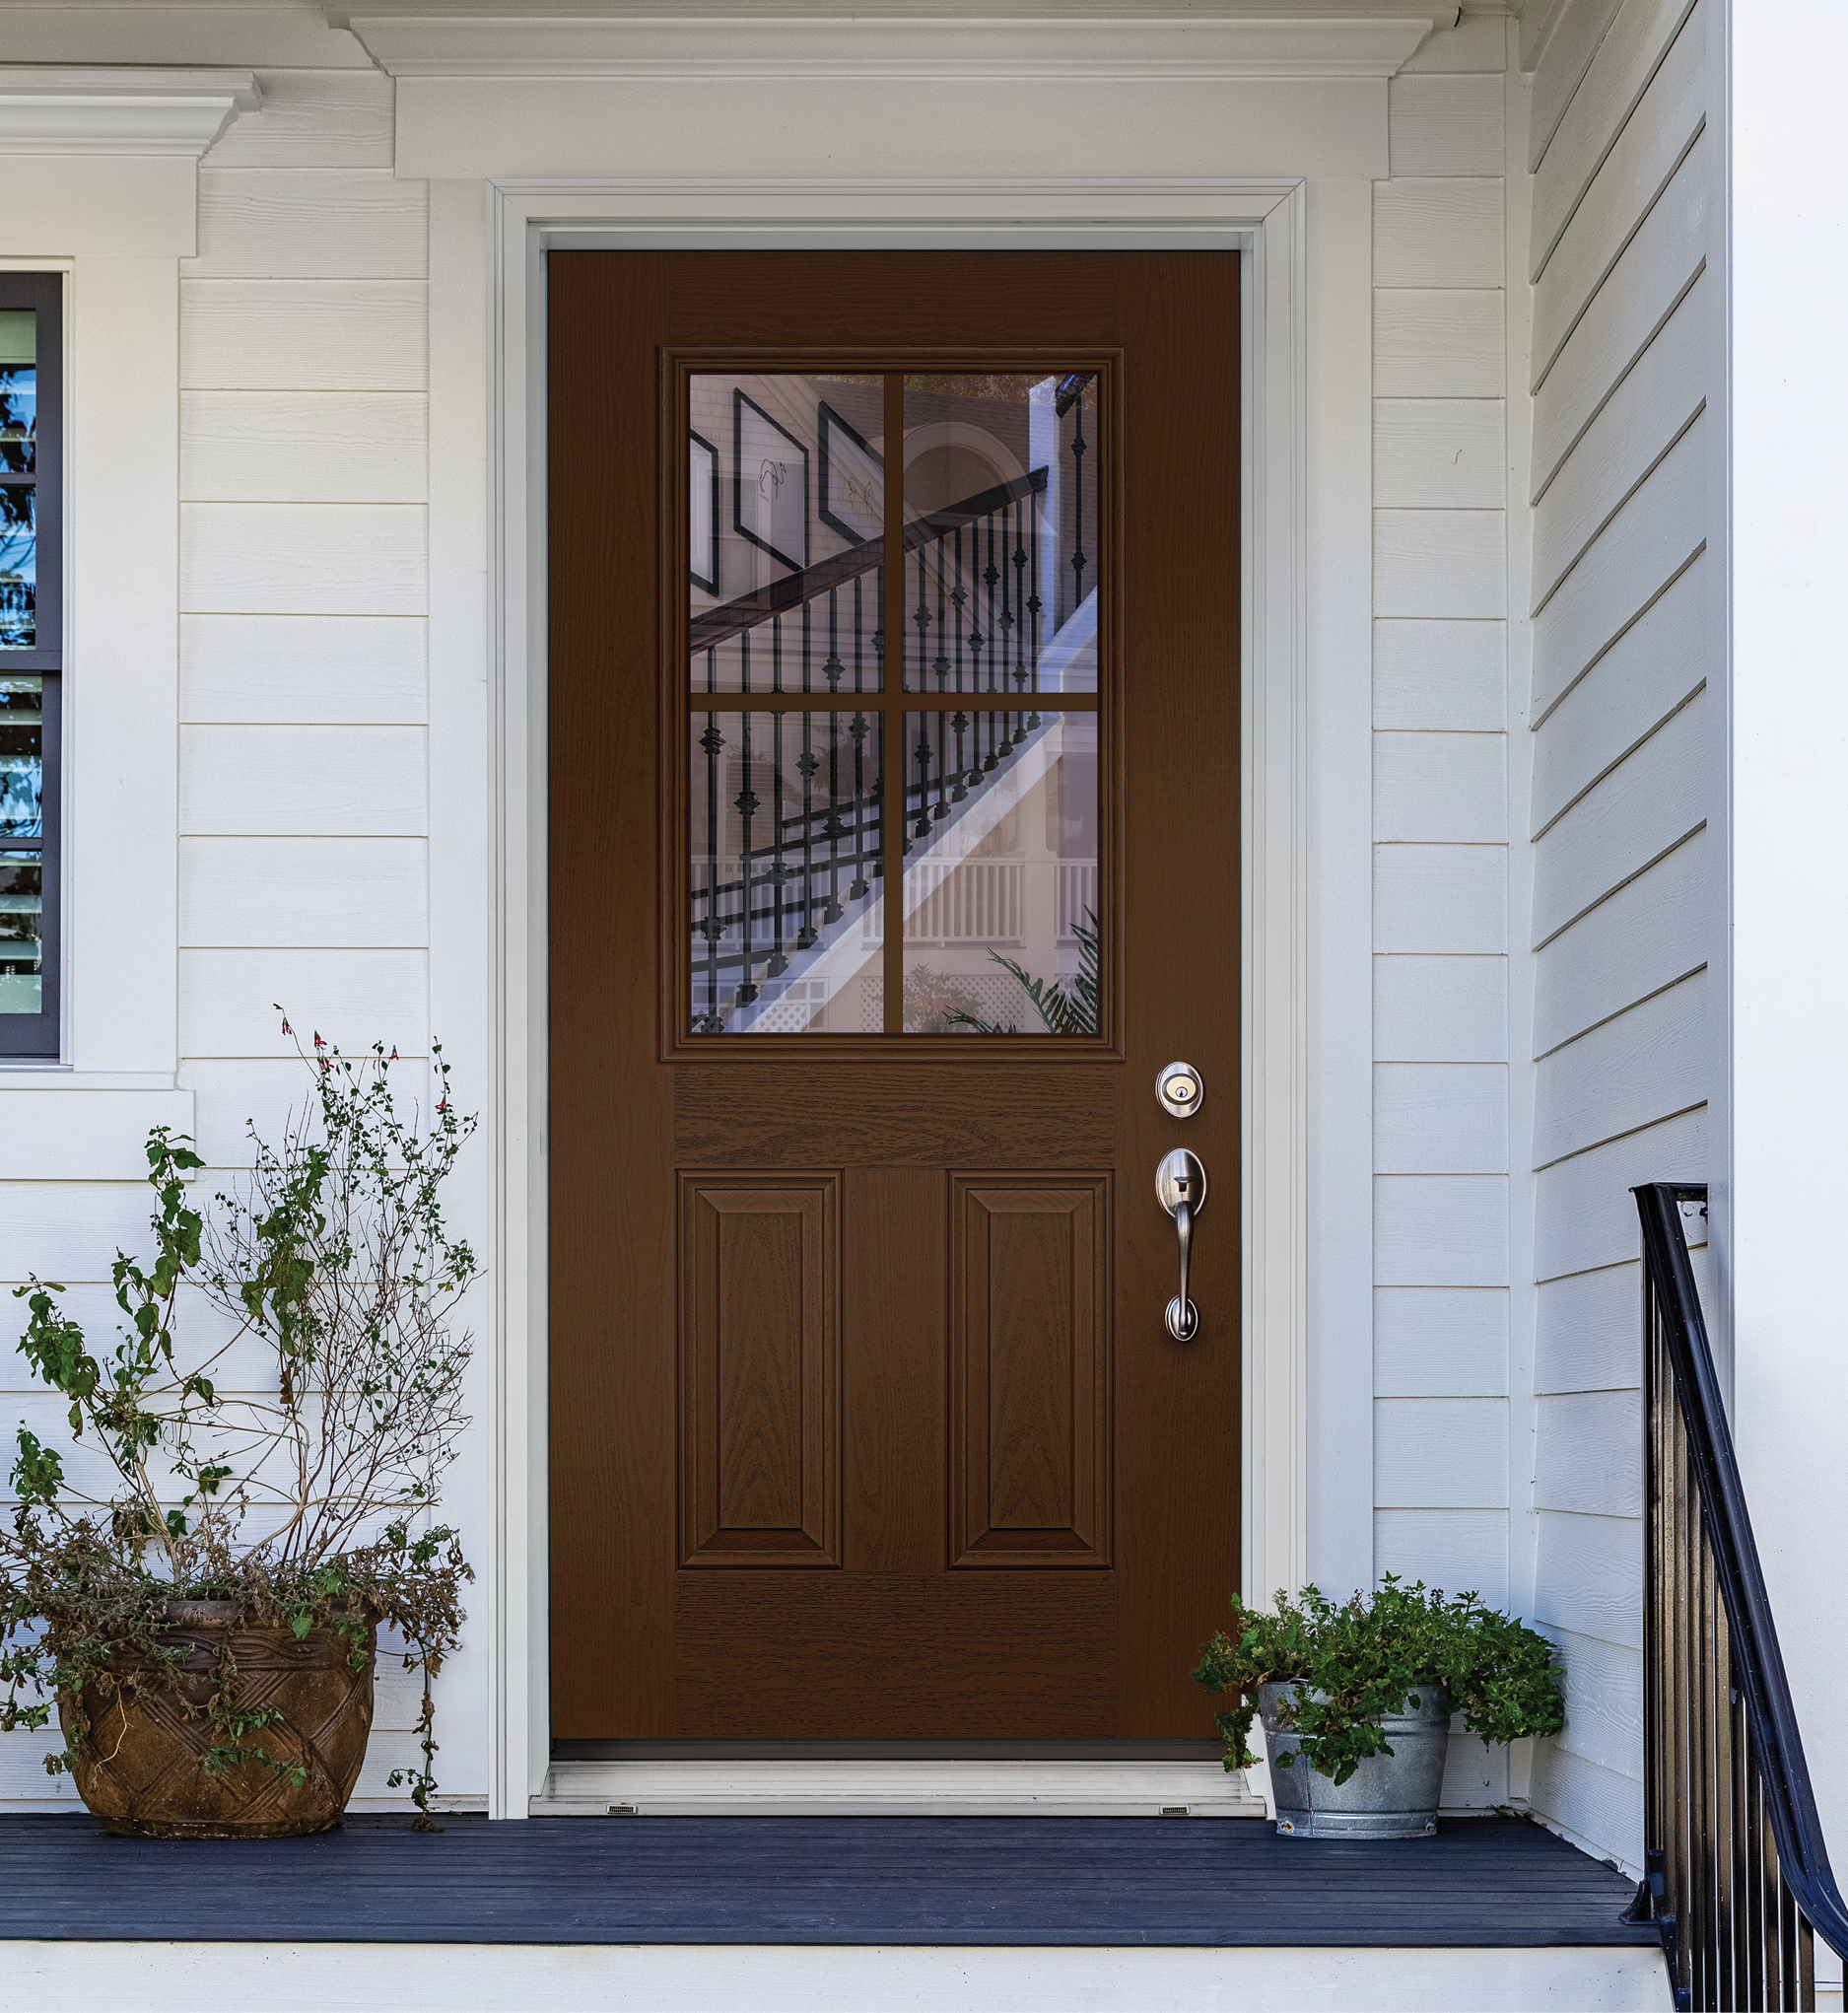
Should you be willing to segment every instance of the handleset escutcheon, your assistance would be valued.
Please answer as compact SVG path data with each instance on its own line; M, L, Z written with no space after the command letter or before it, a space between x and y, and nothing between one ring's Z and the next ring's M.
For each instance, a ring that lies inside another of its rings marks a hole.
M1206 1197L1206 1172L1199 1158L1186 1148L1175 1148L1163 1157L1157 1169L1156 1190L1163 1209L1176 1220L1179 1244L1180 1266L1179 1291L1166 1308L1166 1326L1176 1341L1191 1342L1198 1335L1199 1313L1188 1293L1194 1224Z

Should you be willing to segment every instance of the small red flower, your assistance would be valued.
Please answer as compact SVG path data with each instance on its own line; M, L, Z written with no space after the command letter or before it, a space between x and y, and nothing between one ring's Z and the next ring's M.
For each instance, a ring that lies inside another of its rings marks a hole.
M439 1113L445 1112L447 1108L446 1100L440 1100L435 1108Z
M312 1036L313 1046L317 1049L321 1049L327 1046L323 1038L316 1032Z

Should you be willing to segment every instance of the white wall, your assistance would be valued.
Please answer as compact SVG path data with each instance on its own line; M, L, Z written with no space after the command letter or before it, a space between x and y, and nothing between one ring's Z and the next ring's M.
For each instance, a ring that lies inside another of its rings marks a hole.
M1504 118L1507 20L1485 12L1431 39L1390 86L1391 179L1375 184L1373 419L1374 1250L1374 1567L1501 1605L1509 1599L1509 1212L1507 644L1507 456ZM1507 1802L1506 1756L1458 1737L1445 1785L1450 1806Z
M1718 369L1716 275L1707 275L1717 139L1706 134L1712 0L1581 0L1561 13L1534 70L1530 128L1529 553L1530 680L1523 696L1531 773L1522 813L1531 854L1524 935L1535 955L1531 1015L1520 1028L1533 1105L1533 1614L1561 1646L1567 1673L1568 1727L1536 1751L1529 1794L1535 1810L1633 1866L1641 1852L1640 1281L1633 1183L1707 1177L1707 1107L1714 1088L1714 1003L1708 977L1717 918L1710 681L1723 670L1719 559L1705 550L1713 519L1707 405Z
M272 1002L342 1047L395 1046L408 1064L402 1089L421 1096L430 1040L426 621L428 308L425 188L393 177L392 85L369 69L258 69L263 109L234 126L197 171L197 255L178 262L176 417L170 284L165 414L177 431L177 1044L169 1033L168 1079L185 1092L183 1114L131 1112L119 1126L123 1175L139 1160L128 1134L159 1118L194 1126L212 1187L247 1160L245 1120L270 1130L308 1085ZM0 1273L14 1281L30 1266L68 1280L105 1341L114 1311L103 1286L113 1247L146 1243L144 1191L68 1183L60 1196L12 1187ZM486 1787L480 1688L465 1652L446 1682L439 1771L446 1791L478 1801ZM360 1798L386 1796L383 1775L411 1758L415 1681L387 1665ZM70 1787L41 1773L45 1736L0 1739L0 1809L70 1800ZM37 1406L8 1351L0 1359L0 1426ZM477 1555L487 1548L466 1469L450 1505ZM301 26L241 26L257 57ZM103 499L78 480L72 510L80 527ZM85 744L74 739L75 790L95 789ZM48 59L116 51L78 40L41 51ZM0 1155L0 1178L20 1171L17 1127ZM99 992L120 1000L126 974L112 973ZM457 1084L478 1107L485 1084Z

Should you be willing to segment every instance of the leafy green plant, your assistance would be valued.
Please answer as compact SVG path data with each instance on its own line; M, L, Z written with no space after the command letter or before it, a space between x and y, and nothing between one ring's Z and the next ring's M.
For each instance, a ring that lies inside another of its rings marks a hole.
M1097 1033L1100 1025L1100 930L1096 912L1087 908L1084 923L1073 926L1079 949L1079 968L1068 982L1053 981L1031 975L1015 960L992 949L988 955L1019 982L1048 1032L1064 1035ZM955 1006L942 1014L945 1027L964 1026L983 1034L1018 1034L1018 1025L986 1022L970 1011Z
M437 1097L429 1115L400 1113L389 1077L396 1050L350 1061L316 1034L301 1054L311 1088L273 1144L254 1132L251 1172L204 1206L187 1179L205 1165L189 1140L159 1127L147 1139L153 1263L117 1251L110 1273L122 1316L114 1346L96 1346L63 1307L63 1284L34 1278L16 1290L29 1318L18 1348L34 1377L66 1401L70 1447L49 1445L21 1423L11 1483L18 1505L0 1544L0 1730L45 1727L59 1694L71 1707L66 1750L46 1758L49 1772L66 1770L88 1736L83 1698L165 1684L184 1714L209 1718L208 1771L274 1761L264 1741L278 1715L239 1708L229 1631L208 1704L189 1702L161 1631L170 1600L231 1601L249 1625L336 1630L359 1670L375 1621L395 1627L423 1677L422 1767L394 1771L427 1825L436 1778L431 1681L460 1636L462 1584L473 1576L451 1526L434 1521L443 1475L456 1457L470 1339L452 1329L453 1310L480 1270L468 1245L447 1232L441 1192L476 1123L456 1113L441 1044L432 1049ZM68 1479L86 1433L106 1467L102 1491L86 1494Z
M1214 1714L1229 1770L1255 1765L1248 1743L1259 1686L1287 1683L1300 1688L1283 1706L1282 1719L1298 1737L1301 1755L1320 1772L1343 1784L1367 1756L1393 1754L1378 1720L1420 1703L1420 1689L1443 1687L1470 1731L1490 1744L1558 1732L1565 1722L1561 1680L1547 1639L1518 1621L1484 1607L1473 1592L1450 1599L1418 1582L1408 1588L1390 1572L1372 1596L1335 1603L1311 1583L1296 1601L1277 1591L1271 1612L1247 1608L1233 1596L1234 1633L1214 1632L1192 1676L1208 1694L1245 1701ZM1275 1766L1289 1768L1294 1757L1277 1756Z

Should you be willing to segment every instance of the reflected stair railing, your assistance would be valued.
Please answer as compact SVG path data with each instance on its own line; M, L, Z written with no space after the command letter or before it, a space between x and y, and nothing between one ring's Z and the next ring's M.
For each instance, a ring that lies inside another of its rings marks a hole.
M1034 694L1063 689L1067 672L1095 652L1096 590L1085 590L1081 520L1071 555L1070 613L1043 646L1042 534L1031 507L1050 482L1044 466L906 523L901 548L920 669L901 671L902 689L918 691L918 743L906 749L880 717L853 708L854 694L883 689L886 540L872 537L755 591L695 615L688 629L693 671L711 705L694 744L705 759L705 854L695 861L690 905L696 1032L749 1031L781 998L806 998L816 968L875 907L883 893L885 777L897 769L905 854L938 852L980 805L984 829L995 822L992 784L1005 771L1015 780L1002 812L1043 773L1061 725L1032 708ZM738 711L735 753L719 721L738 691L841 694L840 711ZM735 784L738 843L727 845L722 800ZM1078 407L1072 452L1083 456L1082 409ZM958 696L991 710L957 710ZM992 709L1011 694L1021 707ZM1039 763L1017 758L1043 747Z
M1658 1924L1677 2009L1812 2008L1815 2005L1814 1932L1848 1956L1848 1913L1830 1866L1690 1263L1680 1207L1707 1202L1705 1185L1655 1182L1635 1189L1644 1252L1645 1703L1645 1872L1632 1914Z

